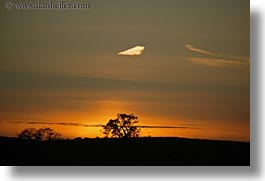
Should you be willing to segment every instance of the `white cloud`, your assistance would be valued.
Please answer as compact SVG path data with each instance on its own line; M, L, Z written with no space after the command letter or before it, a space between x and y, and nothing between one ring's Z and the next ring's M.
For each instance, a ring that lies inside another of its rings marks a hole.
M143 46L136 46L134 47L129 49L118 53L118 55L132 56L136 56L141 55L144 51L145 47Z

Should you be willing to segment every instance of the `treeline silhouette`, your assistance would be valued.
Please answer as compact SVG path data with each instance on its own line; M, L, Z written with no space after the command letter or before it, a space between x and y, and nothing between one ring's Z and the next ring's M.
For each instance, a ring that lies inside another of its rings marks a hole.
M138 123L138 118L131 114L118 114L116 119L112 119L102 128L106 138L79 138L63 140L59 133L50 128L43 128L37 129L29 128L22 131L17 138L0 137L0 153L1 157L0 162L1 165L10 165L19 166L28 165L33 166L37 165L58 166L71 165L75 166L90 165L132 165L147 166L158 165L162 166L166 165L193 166L211 166L215 165L226 166L246 166L250 165L250 144L244 142L205 140L195 139L175 138L139 137L141 130L134 124Z
M141 129L134 125L139 122L138 117L132 114L126 114L118 113L116 119L110 119L107 123L106 125L102 126L103 128L103 134L105 134L105 138L111 137L112 138L117 138L126 139L130 138L139 137L140 135ZM53 140L62 139L61 134L57 132L56 132L51 128L41 128L37 129L33 128L27 128L23 130L22 131L22 132L18 134L18 138L26 140L42 141L49 140L49 141Z
M27 128L22 131L22 132L17 135L19 139L32 140L39 141L52 140L56 140L60 138L61 136L61 134L57 132L56 132L51 128L41 128L37 129L33 128Z

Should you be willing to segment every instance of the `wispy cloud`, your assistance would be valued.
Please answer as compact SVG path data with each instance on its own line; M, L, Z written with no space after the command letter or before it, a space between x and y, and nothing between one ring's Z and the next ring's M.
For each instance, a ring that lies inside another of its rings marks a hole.
M230 55L212 52L207 50L196 48L195 49L194 45L189 44L185 44L185 47L189 50L193 52L195 52L205 56L205 55L209 57L186 57L186 59L193 63L199 64L207 66L216 67L222 67L232 65L241 65L248 64L249 62L249 58L247 57L234 55Z
M187 57L187 59L193 63L206 65L207 66L218 66L216 67L231 65L240 65L240 64L242 65L243 63L238 61L222 59L214 58L205 58L191 57Z
M97 125L93 125L78 123L73 123L69 122L71 123L61 122L55 122L57 123L52 122L36 121L28 121L24 122L20 121L15 121L17 122L10 122L8 123L23 124L32 124L36 125L34 124L39 125L55 125L70 126L74 126L89 127L101 127L104 126L99 124Z
M199 53L212 56L216 56L216 54L212 52L205 50L197 48L196 49L193 45L189 44L185 44L185 46L188 50Z
M136 56L141 55L144 51L145 47L143 46L137 46L132 48L131 48L127 50L119 52L118 55L132 56Z
M17 121L15 122L9 122L7 123L20 124L25 124L42 125L55 125L68 126L72 126L89 127L102 127L105 125L97 124L91 124L73 123L56 122L58 123L51 122L35 121L21 122L23 121ZM135 127L142 128L147 128L164 129L200 129L201 126L199 125L192 125L193 124L189 125L173 126L167 126L161 125L157 126L147 125L139 125Z
M16 96L9 97L5 96L0 97L0 106L3 105L13 104L9 100L15 101L19 100L18 104L27 104L31 105L31 102L26 100L20 101L20 97L29 96L29 94L24 94L25 91L47 91L55 91L59 90L76 91L87 91L91 93L96 92L108 90L110 94L116 95L116 92L121 91L127 92L130 91L141 91L145 92L154 91L178 91L182 92L193 91L203 91L207 90L218 91L229 88L229 91L232 91L231 87L212 85L203 85L197 82L191 83L179 82L171 83L140 81L127 80L117 79L99 78L87 76L88 77L73 76L69 76L49 74L45 74L25 72L17 73L9 72L0 72L0 87L1 91L8 92L8 95L13 95L12 93L13 91L17 92ZM203 65L207 65L216 66L231 64L236 62L229 61L229 63L223 60L217 58L209 60L205 58L191 57L185 57L186 60L195 63L199 63ZM81 99L93 100L102 99L106 97L102 94L94 93L95 96L87 95L77 95L75 94L73 98L80 100ZM39 96L31 96L33 100L50 100L45 97ZM60 96L56 94L56 98L63 98L68 100L71 98L64 94L60 95ZM133 97L127 96L126 100L140 100ZM234 91L238 91L241 88L236 86L232 88ZM118 93L115 98L121 99L121 97ZM52 100L54 104L57 101L53 98ZM241 61L236 61L239 63Z
M155 126L144 125L140 126L136 126L136 127L143 128L157 128L162 129L160 128L165 129L199 129L199 127L184 126Z

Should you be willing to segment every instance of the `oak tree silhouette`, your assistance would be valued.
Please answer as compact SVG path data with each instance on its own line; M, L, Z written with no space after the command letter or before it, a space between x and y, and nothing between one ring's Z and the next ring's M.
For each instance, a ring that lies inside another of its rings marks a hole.
M105 134L106 138L110 136L112 138L119 138L126 139L134 137L139 137L141 130L136 126L133 125L137 123L138 123L138 117L133 115L134 114L120 114L122 113L117 114L117 119L110 119L108 123L104 126L103 127L103 133Z
M17 135L19 137L17 138L28 140L42 141L49 140L54 140L58 139L61 135L60 133L56 132L51 128L42 128L38 129L32 128L27 128L22 131L22 132Z

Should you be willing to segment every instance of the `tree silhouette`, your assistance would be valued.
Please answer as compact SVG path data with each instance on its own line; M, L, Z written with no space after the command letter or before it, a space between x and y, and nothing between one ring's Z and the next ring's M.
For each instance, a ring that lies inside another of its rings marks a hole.
M19 137L17 138L28 140L44 141L47 140L54 140L58 139L61 135L60 133L56 132L51 128L42 128L38 129L32 128L27 128L22 131L22 132L17 135Z
M116 119L110 119L108 123L104 126L103 127L104 131L103 132L106 136L107 138L109 135L113 138L120 138L125 139L135 137L139 137L141 130L136 126L133 125L137 123L138 123L138 117L133 115L134 114L127 115L129 114L120 114L122 113L118 114Z
M17 135L19 137L17 138L28 140L35 140L35 137L36 129L32 128L26 128L28 129L24 129L21 133Z

